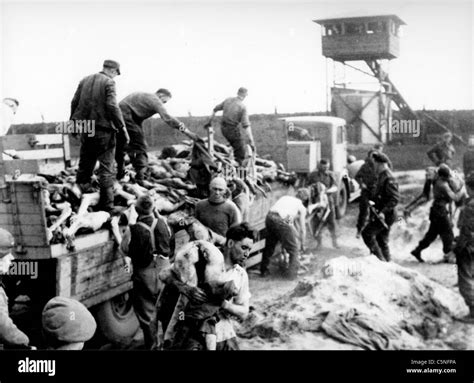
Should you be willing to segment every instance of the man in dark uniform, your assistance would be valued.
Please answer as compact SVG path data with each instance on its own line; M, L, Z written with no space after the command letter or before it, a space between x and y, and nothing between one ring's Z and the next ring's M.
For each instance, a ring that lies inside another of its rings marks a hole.
M460 320L469 323L474 324L474 174L471 174L466 181L467 190L469 197L460 215L458 223L460 234L457 239L454 251L456 256L458 275L458 284L460 292L469 308L469 314Z
M474 174L474 135L469 136L468 146L468 150L464 153L463 160L463 170L465 178L466 179L472 174Z
M446 164L441 164L438 170L438 175L433 184L433 194L434 200L430 212L430 226L428 231L415 249L410 253L420 262L424 262L421 256L421 251L429 246L439 235L443 243L443 253L448 254L452 249L454 237L452 225L452 219L449 207L452 201L458 202L464 194L464 189L454 192L450 183L450 178L451 174L450 169Z
M234 151L235 160L242 165L246 154L244 141L240 127L240 125L247 134L250 145L255 152L255 147L254 140L246 107L243 103L244 100L247 96L248 92L246 88L241 87L238 91L237 96L228 98L214 108L211 116L206 126L210 126L215 115L219 111L223 111L221 126L221 130L223 135L232 147Z
M455 149L451 142L452 140L452 135L449 131L443 134L443 141L433 146L427 153L428 156L435 165L438 166L443 163L448 165L448 166L452 167L452 163L453 157L455 153Z
M137 223L128 227L120 244L120 251L125 257L127 265L133 264L133 303L135 311L144 335L145 348L150 350L153 343L153 327L152 320L155 315L155 305L162 285L159 279L159 272L169 266L170 246L171 234L163 217L155 215L153 211L153 201L147 194L139 198L136 203L136 210L138 214Z
M308 179L308 186L310 187L320 181L326 188L326 193L328 197L330 212L327 221L327 226L331 234L333 246L335 248L339 248L337 238L335 209L336 203L335 198L338 188L338 186L335 174L329 170L330 166L330 162L326 159L321 159L318 165L318 170L315 171L309 174ZM322 244L322 231L319 231L317 239L318 243L317 248L321 248Z
M370 223L362 230L362 236L365 243L372 253L376 255L380 260L390 262L391 258L389 247L389 236L390 228L396 219L396 213L395 208L399 201L400 197L397 184L389 168L388 162L388 158L384 153L375 152L372 156L374 162L375 170L378 176L374 195L374 208L371 212Z
M166 124L173 128L181 131L191 137L196 138L195 134L186 129L183 123L175 118L169 115L164 106L170 100L172 96L169 90L161 88L156 93L134 92L123 99L119 104L126 126L130 139L128 147L126 147L123 136L119 134L115 158L117 163L117 179L124 178L124 159L125 151L127 151L136 172L136 182L142 185L148 162L147 149L147 145L143 128L143 121L158 113Z
M361 188L361 193L359 201L359 214L357 222L357 238L361 236L362 229L366 226L369 215L369 201L373 199L375 191L377 179L374 163L372 158L372 154L375 153L375 150L370 150L364 163L358 172L355 177Z
M102 71L84 78L79 84L71 103L71 115L70 120L77 121L93 121L95 125L95 134L91 136L84 133L81 137L81 144L79 166L76 181L84 193L90 189L91 178L95 166L98 159L100 165L98 171L101 198L100 203L101 209L109 212L113 209L114 155L116 140L116 131L123 132L126 142L128 137L122 116L116 100L116 93L114 77L120 74L120 67L118 62L111 60L105 60Z

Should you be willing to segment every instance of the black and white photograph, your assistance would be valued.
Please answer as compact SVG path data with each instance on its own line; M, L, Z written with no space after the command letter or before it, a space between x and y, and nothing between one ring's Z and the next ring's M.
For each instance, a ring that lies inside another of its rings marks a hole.
M174 351L344 351L349 360L358 350L387 352L430 351L429 358L415 353L386 374L408 378L439 376L450 382L461 376L474 379L472 363L474 341L474 5L472 0L350 1L346 0L302 2L285 0L223 1L0 1L0 89L2 121L0 139L0 369L19 377L54 378L62 363L54 355L102 358L110 354L153 359Z

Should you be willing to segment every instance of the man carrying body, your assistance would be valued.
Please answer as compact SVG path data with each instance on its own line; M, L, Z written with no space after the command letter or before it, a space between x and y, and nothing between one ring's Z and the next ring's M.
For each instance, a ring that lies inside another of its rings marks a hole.
M196 204L195 213L195 218L199 220L202 224L206 226L216 233L224 237L225 237L228 229L232 226L240 223L242 220L240 211L234 203L226 198L227 188L227 183L225 179L220 177L216 177L211 180L209 187L210 194L208 198L200 201Z
M12 250L14 246L14 237L7 231L0 228L0 346L3 346L13 348L28 348L29 342L28 336L18 329L9 316L8 307L8 299L1 281L1 276L8 273L14 257L12 254Z
M251 295L249 289L248 275L245 269L245 262L249 255L255 239L253 231L249 228L248 224L244 222L232 227L227 231L226 238L226 242L223 252L225 264L225 273L223 281L228 282L233 282L236 289L236 294L233 298L223 301L218 315L220 320L216 323L217 351L237 350L239 349L235 332L232 321L232 316L244 319L248 315L249 309L249 303ZM194 304L207 302L207 295L198 287L193 287L181 281L180 277L173 268L167 268L160 273L160 278L166 285L165 289L171 288L184 295L190 299ZM163 313L157 313L162 321L164 318L163 328L163 332L168 332L168 323L172 326L176 318L171 318L171 321L163 316L169 316L172 311L159 302L159 306L163 309ZM175 304L177 300L176 297L170 297L171 303ZM200 349L204 349L204 344L201 344Z
M458 284L460 292L469 308L469 314L461 320L467 323L474 324L474 174L471 174L466 181L467 190L469 197L460 215L458 223L460 234L457 239L454 251L456 256L458 275Z
M89 192L92 174L98 159L100 165L98 173L100 188L100 206L102 210L110 212L113 208L114 193L113 189L114 177L114 154L116 143L116 132L123 132L126 141L128 141L128 136L122 116L116 100L116 93L114 77L120 74L120 67L117 62L105 59L102 71L84 78L80 83L71 102L71 115L70 120L95 121L95 133L92 137L87 134L82 134L79 164L76 180L83 192Z
M215 107L209 121L205 126L210 126L215 115L219 111L223 111L221 126L222 133L234 150L234 158L241 166L246 156L245 145L240 126L246 131L250 145L255 152L255 147L254 140L246 107L243 103L243 101L247 96L248 92L246 88L241 87L238 91L237 96L228 98Z
M449 181L451 174L449 167L445 164L441 164L438 170L438 176L435 180L433 186L433 192L434 200L430 212L430 226L428 231L415 249L410 253L420 262L424 262L421 256L421 251L429 246L439 235L443 243L443 251L446 256L452 249L454 237L452 220L449 207L452 201L457 202L464 196L464 189L462 188L457 192L453 191Z
M148 164L147 145L143 128L143 121L158 113L166 124L173 128L181 131L188 136L196 138L197 136L186 128L182 122L169 115L164 106L170 100L172 96L169 90L165 89L159 89L156 93L134 92L123 99L119 104L126 126L127 131L131 140L126 147L123 136L119 135L118 140L115 158L117 163L117 179L122 179L124 176L124 160L125 150L129 154L132 164L136 172L136 180L138 184L143 184L145 172Z
M299 259L300 249L303 250L306 237L306 220L307 210L304 204L309 202L310 194L306 191L297 193L297 197L289 196L282 196L270 209L267 215L265 223L266 232L265 245L260 266L260 271L262 278L269 274L269 266L270 260L273 255L276 245L281 242L282 247L289 255L289 267L286 274L288 278L293 279L297 277L299 266Z
M369 201L373 200L377 181L377 176L374 163L372 156L375 150L370 150L364 163L356 175L355 179L359 184L361 188L361 193L359 201L359 213L356 227L357 229L357 233L356 237L359 239L363 228L366 226L369 215Z
M335 199L338 188L336 177L334 173L329 170L330 166L330 162L326 159L322 159L318 165L318 170L311 173L308 177L308 186L310 186L320 182L326 187L326 193L328 197L330 212L327 221L327 226L331 234L333 246L335 248L339 248L336 229L336 219L335 208L336 204ZM317 248L321 248L322 244L322 231L319 231L317 239L318 243Z
M396 218L395 208L399 201L400 197L397 184L388 166L388 157L382 153L376 152L372 156L377 176L377 181L374 196L375 202L374 206L375 212L371 211L370 221L361 233L364 241L371 253L376 255L380 260L388 262L391 260L389 245L389 236L390 228Z
M455 153L455 149L451 142L452 140L452 134L449 132L445 132L443 136L442 142L435 145L427 152L427 154L431 161L437 166L443 163L448 165L450 168L454 164L452 163L453 157Z
M150 349L153 343L153 337L152 320L155 314L155 304L159 294L160 286L158 274L165 267L169 265L170 245L171 234L163 218L155 216L153 212L153 201L147 194L137 200L135 208L138 214L137 223L128 227L120 244L120 250L126 257L127 266L131 262L133 266L133 305L144 334L145 349Z

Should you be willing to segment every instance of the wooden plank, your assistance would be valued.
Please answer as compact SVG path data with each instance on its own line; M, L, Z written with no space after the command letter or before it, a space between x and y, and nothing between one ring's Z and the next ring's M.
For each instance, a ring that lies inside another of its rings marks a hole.
M44 222L44 217L37 214L25 214L21 212L17 216L21 226L37 226L41 227L35 230L40 230L45 227ZM5 225L14 225L13 214L0 214L0 226ZM16 209L12 206L13 211Z
M40 205L35 203L25 203L27 202L20 204L21 211L22 213L27 214L41 214L43 213L40 208ZM0 215L3 214L12 214L14 207L11 203L4 203L0 202Z
M23 249L26 250L26 254L15 254L15 258L19 260L22 259L35 260L46 259L50 259L51 255L50 246L47 245L43 246L32 246L28 244L24 244L27 246Z
M66 255L59 258L60 259L67 258L71 263L75 262L76 267L80 272L84 272L97 269L101 265L120 259L119 253L115 251L115 248L113 242L108 242L104 245L100 245L82 251L78 253L74 253L69 256ZM63 274L66 276L68 274Z
M83 235L76 237L75 242L75 248L74 252L81 252L81 251L104 243L111 240L111 236L108 230L103 229L94 233ZM66 244L55 244L51 246L51 253L53 257L59 257L67 254L71 254L72 252L66 248Z
M36 135L35 136L36 140L38 140L37 146L40 145L63 145L63 135L61 134L38 134Z
M13 160L8 158L4 161L6 174L15 175L16 170L20 170L20 174L48 174L55 175L59 173L66 168L63 159L52 159L47 162L44 160Z
M6 135L1 138L3 142L4 149L12 149L17 151L30 150L35 150L36 148L39 150L43 150L42 146L47 145L63 145L62 134L19 134L17 135ZM32 141L37 141L36 145L31 146Z
M130 281L131 276L123 274L117 277L110 281L101 281L105 282L92 289L85 290L79 293L74 294L74 296L78 297L78 300L84 300L91 297L95 296L101 293L106 292L110 289L122 284Z
M94 270L80 271L78 270L75 283L75 292L78 294L87 291L95 291L103 286L118 280L129 278L131 276L124 270L124 263L122 259L120 259L101 265Z
M132 289L133 287L133 282L129 281L119 285L115 287L98 294L85 299L79 299L86 307L91 307L104 302L114 297L124 293ZM76 296L75 299L78 299Z
M58 158L63 159L64 157L64 152L62 148L54 148L54 149L32 150L30 150L18 151L18 155L23 159L27 160L38 159L54 159Z
M64 162L67 164L71 159L70 146L70 142L69 137L66 133L65 135L62 135L64 152Z

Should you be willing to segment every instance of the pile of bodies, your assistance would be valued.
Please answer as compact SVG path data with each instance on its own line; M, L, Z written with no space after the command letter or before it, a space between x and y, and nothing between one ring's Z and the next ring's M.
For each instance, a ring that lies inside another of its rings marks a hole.
M207 190L210 179L217 174L235 180L242 190L249 195L250 200L260 193L264 196L271 189L269 182L277 181L289 184L296 182L296 175L285 171L284 166L268 159L256 158L254 162L253 171L244 170L233 160L231 150L227 147L215 142L213 156L208 153L205 140L184 141L180 144L164 148L159 156L150 155L145 181L138 185L134 179L135 174L130 163L126 168L127 175L119 181L115 181L114 187L115 203L117 210L125 220L124 224L134 222L136 218L134 203L143 193L152 196L156 208L160 214L168 216L170 226L180 225L192 230L198 239L206 239L204 233L213 237L211 242L218 243L221 239L217 234L202 229L202 225L193 218L193 208L198 200L207 197ZM67 243L69 249L74 249L74 239L77 233L96 231L110 223L111 214L103 211L96 211L100 197L97 179L92 180L96 190L89 193L83 193L75 182L77 169L70 168L55 176L43 174L43 191L48 229L48 239L50 244L59 243Z

